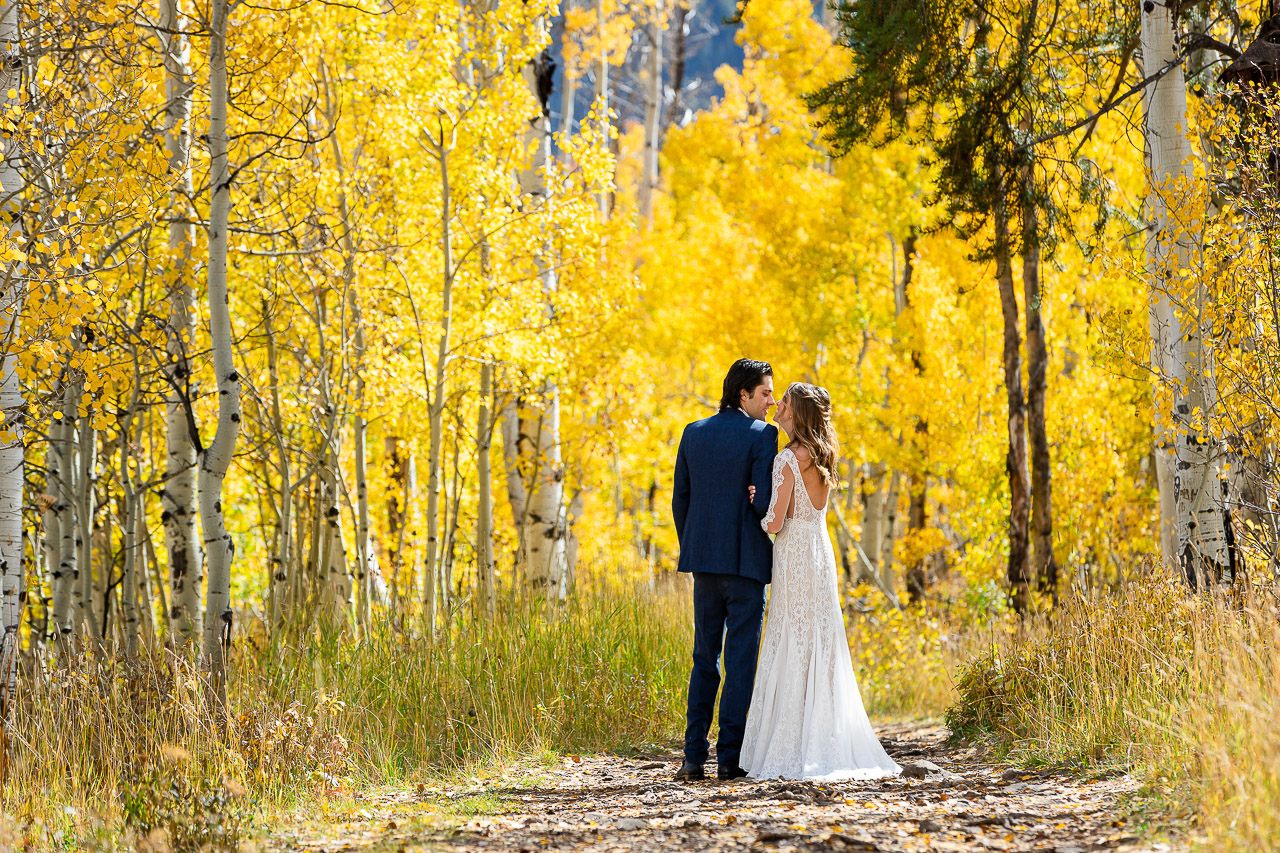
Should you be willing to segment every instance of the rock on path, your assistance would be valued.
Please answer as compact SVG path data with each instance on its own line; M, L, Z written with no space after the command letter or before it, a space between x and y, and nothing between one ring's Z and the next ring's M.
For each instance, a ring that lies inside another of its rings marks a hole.
M1088 783L1060 773L1022 771L984 762L975 750L948 749L943 728L896 725L879 729L887 750L906 770L903 778L858 782L824 783L739 780L678 783L671 781L680 756L565 758L560 766L541 772L533 786L495 784L453 792L403 791L364 797L340 819L282 828L263 840L266 849L282 851L576 851L583 853L706 851L1055 851L1061 853L1092 851L1183 851L1185 843L1140 841L1117 815L1117 799L1138 786L1128 775Z

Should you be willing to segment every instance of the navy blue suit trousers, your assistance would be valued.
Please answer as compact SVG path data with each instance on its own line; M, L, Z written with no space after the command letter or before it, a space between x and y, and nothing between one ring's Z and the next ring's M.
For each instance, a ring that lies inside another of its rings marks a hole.
M687 425L678 450L672 506L680 546L679 571L694 574L694 648L688 695L685 761L702 766L709 754L708 735L720 692L717 762L723 769L737 767L753 688L765 602L765 586L772 580L772 543L760 524L770 501L772 464L777 451L777 429L736 409ZM754 502L747 497L750 484L757 488Z

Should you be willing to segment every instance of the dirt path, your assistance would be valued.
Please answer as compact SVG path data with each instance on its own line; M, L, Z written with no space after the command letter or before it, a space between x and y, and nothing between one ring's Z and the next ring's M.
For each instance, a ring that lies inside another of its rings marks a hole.
M948 749L942 728L899 725L879 729L888 752L911 772L924 777L827 784L743 780L684 784L671 781L679 755L569 758L529 779L457 790L389 792L359 799L348 812L309 824L284 827L272 833L262 846L272 851L575 851L582 853L625 851L958 851L1181 851L1184 843L1143 842L1118 818L1117 799L1136 788L1136 781L1126 776L1088 782L1053 773L1022 772L985 763L975 751Z

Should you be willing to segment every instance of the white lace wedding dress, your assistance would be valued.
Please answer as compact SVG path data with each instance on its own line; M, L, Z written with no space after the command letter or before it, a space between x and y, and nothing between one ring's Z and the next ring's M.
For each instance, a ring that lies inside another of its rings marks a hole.
M766 526L789 505L793 507L776 538L767 616L739 765L755 778L818 779L864 779L899 774L902 769L886 754L868 720L853 671L838 594L836 563L825 520L827 506L817 510L809 499L796 456L786 448L774 460L771 505L762 525Z

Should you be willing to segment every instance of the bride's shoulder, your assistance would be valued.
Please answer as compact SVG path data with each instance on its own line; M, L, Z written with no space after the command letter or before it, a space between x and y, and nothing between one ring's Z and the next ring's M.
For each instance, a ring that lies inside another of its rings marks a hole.
M790 444L784 450L784 452L790 452L800 463L808 463L811 459L811 455L807 448L799 444Z

